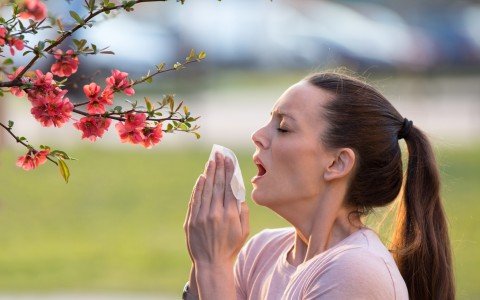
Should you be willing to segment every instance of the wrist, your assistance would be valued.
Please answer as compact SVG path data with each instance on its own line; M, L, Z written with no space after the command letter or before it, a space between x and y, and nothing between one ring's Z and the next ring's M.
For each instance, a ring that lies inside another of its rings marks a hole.
M211 264L213 263L205 263L201 264L195 264L195 276L197 280L197 283L200 287L202 284L208 283L212 284L217 282L221 283L226 281L225 280L233 279L233 270L234 272L233 264L225 263Z

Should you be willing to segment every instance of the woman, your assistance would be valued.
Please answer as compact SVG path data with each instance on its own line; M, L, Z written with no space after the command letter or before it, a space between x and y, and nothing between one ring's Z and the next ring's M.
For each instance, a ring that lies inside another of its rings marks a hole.
M310 76L289 88L275 104L271 120L251 136L257 150L253 158L259 169L259 174L253 178L252 201L269 208L292 224L292 228L267 229L254 236L243 246L248 234L248 208L244 202L240 214L228 183L232 177L233 167L231 160L218 156L215 162L209 163L195 185L184 226L186 233L188 249L193 262L189 286L184 294L185 299L406 299L453 299L455 295L450 245L445 214L439 194L439 175L431 147L425 135L411 121L405 120L378 91L363 82L345 75L330 73L319 73ZM401 199L390 251L384 246L375 232L362 224L362 218L375 208L391 204L400 193ZM408 151L408 165L404 181L399 139L405 139Z

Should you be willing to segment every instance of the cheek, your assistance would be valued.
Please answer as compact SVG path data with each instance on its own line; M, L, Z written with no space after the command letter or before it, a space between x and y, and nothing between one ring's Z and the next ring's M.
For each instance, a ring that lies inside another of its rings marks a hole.
M274 173L275 171L275 177L278 181L278 194L290 195L294 194L298 197L308 197L313 196L319 192L322 176L319 152L311 145L299 146L301 143L297 143L291 147L283 147L276 153L272 153L275 164Z

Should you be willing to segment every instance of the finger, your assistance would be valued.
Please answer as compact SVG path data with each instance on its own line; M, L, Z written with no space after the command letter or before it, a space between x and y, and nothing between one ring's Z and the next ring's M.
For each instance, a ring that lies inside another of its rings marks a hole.
M231 210L229 209L235 208L236 203L236 199L233 193L231 186L231 182L233 177L234 171L234 165L232 159L226 156L225 161L225 188L224 195L225 193L224 201L223 205L224 205L226 211Z
M212 196L212 201L210 207L210 213L221 210L223 214L223 205L225 193L224 194L225 188L225 175L224 160L224 156L219 153L215 153L216 166Z
M195 186L192 199L190 218L188 222L190 223L194 221L196 218L199 212L201 207L202 199L201 199L205 184L206 179L204 174L202 174L198 177L197 182Z
M246 240L249 234L249 209L246 203L247 202L242 202L241 209L240 219L242 230L243 236L245 240Z
M191 216L192 208L193 198L196 190L198 186L200 178L200 176L199 176L196 181L191 193L191 195L189 199L188 207L186 216L184 224L184 228L186 227L190 214Z
M207 167L206 174L204 174L205 178L205 180L202 193L200 198L201 200L201 204L198 212L196 216L196 220L199 217L205 218L208 214L210 209L210 205L212 197L213 184L215 173L215 161L209 161Z

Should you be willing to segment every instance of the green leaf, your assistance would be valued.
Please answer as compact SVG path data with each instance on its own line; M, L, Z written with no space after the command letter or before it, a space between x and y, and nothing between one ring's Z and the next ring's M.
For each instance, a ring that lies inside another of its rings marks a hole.
M69 156L66 152L59 150L54 150L50 152L51 157L52 156L54 156L60 159L69 160L76 160L76 159Z
M205 51L201 51L198 55L198 59L201 60L206 58L206 53Z
M120 106L115 106L113 110L115 112L121 112L122 111L122 107Z
M146 97L144 98L146 105L148 113L149 111L150 113L153 109L152 103L151 102L148 97Z
M165 65L165 63L161 63L163 64L156 65L156 67L158 71L162 71L164 69Z
M82 25L85 24L84 20L74 11L69 11L71 17L77 21L78 23Z
M172 132L173 128L173 126L170 122L167 126L167 130L168 132Z
M189 113L188 106L184 105L186 106L183 106L183 108L185 115L188 115Z
M187 125L184 123L180 123L179 126L180 129L187 131L189 129Z
M182 67L182 64L179 62L178 62L174 64L173 67L176 71L177 70Z
M196 132L192 132L194 135L195 133L196 138L199 139L200 139L201 135L200 134Z
M67 165L63 159L59 158L58 161L59 169L62 176L66 182L67 184L70 176L70 172L69 169Z
M101 54L108 54L112 55L116 54L112 51L111 51L105 50L107 51L100 51Z
M8 59L5 59L3 63L4 65L8 65L13 64L13 60L10 58L6 58Z
M9 120L8 123L8 128L11 129L13 127L14 123L13 121Z
M20 21L18 21L18 24L22 32L26 30L26 29L22 22Z
M96 6L95 5L95 0L89 0L88 5L90 11L91 11L95 10Z
M196 54L195 55L195 50L192 48L189 54L186 58L186 60L187 62L195 58Z

